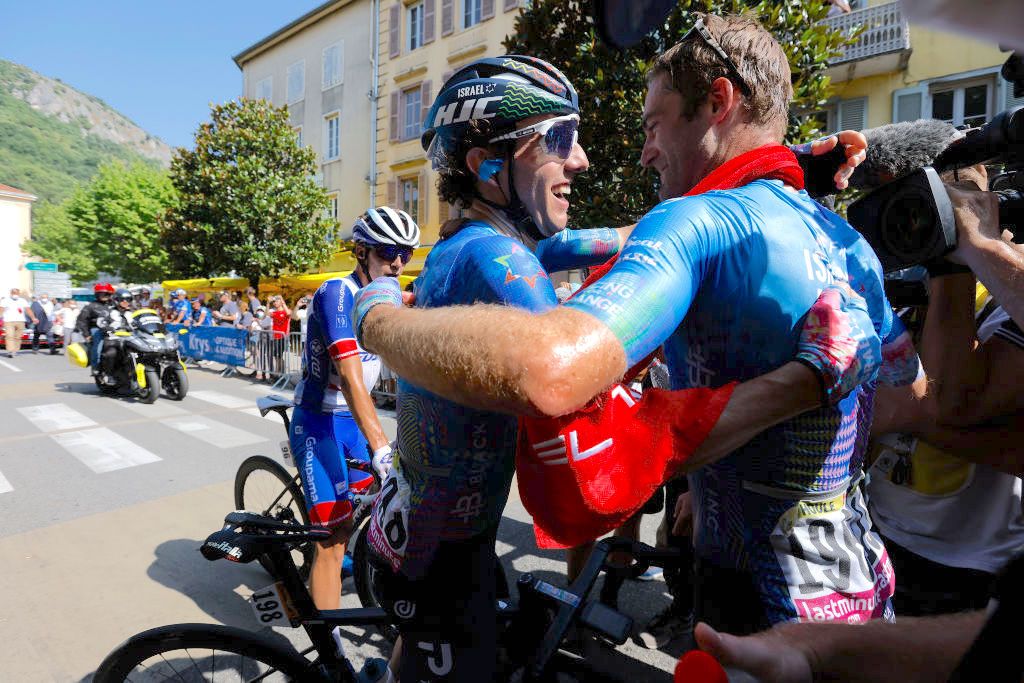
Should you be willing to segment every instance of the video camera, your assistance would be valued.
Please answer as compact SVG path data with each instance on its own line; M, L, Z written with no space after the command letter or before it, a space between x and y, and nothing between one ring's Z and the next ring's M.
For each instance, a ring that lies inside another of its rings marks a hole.
M1015 241L1024 241L1024 107L1017 107L999 114L983 126L969 130L938 153L931 164L911 171L863 196L848 207L847 220L860 231L876 252L886 273L935 262L957 246L957 233L952 204L939 176L943 172L982 163L1002 165L1002 172L990 179L990 189L999 197L999 216L1001 225L1013 233ZM1024 55L1014 52L1002 67L1002 76L1013 85L1015 97L1024 96Z

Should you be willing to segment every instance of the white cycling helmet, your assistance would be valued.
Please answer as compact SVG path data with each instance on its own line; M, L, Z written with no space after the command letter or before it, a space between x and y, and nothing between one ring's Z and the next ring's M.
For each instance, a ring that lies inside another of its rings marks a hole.
M353 224L352 240L358 243L364 243L372 246L381 245L394 245L415 248L420 245L420 228L407 212L383 206L369 209Z

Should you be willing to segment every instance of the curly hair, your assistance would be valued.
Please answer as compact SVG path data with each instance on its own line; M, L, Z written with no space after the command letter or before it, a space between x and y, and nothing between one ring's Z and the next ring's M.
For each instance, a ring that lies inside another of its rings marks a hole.
M469 122L465 134L452 145L448 146L435 160L438 172L437 188L440 198L447 203L466 209L478 195L476 188L477 176L466 167L466 158L470 150L475 147L483 147L503 155L508 148L508 143L490 144L489 140L501 133L488 119L477 119Z

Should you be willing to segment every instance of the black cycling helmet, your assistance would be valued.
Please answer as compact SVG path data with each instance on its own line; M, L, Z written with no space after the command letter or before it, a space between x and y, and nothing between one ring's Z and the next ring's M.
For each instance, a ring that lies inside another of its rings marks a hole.
M460 69L445 82L426 117L421 143L435 170L443 169L448 164L448 155L455 150L455 143L465 135L470 121L484 119L490 120L495 136L511 131L520 120L541 114L579 114L578 96L572 85L562 72L544 60L522 55L506 55L501 57L480 59Z
M445 82L424 120L425 130L420 140L434 170L442 171L465 160L453 157L459 141L465 137L472 120L487 120L491 123L493 136L498 137L515 129L518 122L542 114L560 115L579 114L578 96L575 89L563 73L545 60L522 55L505 55L500 57L480 59L460 69ZM508 167L510 192L503 206L477 196L480 200L504 213L524 233L536 241L545 237L529 216L514 186L514 140L508 140L504 164Z
M129 290L121 288L116 290L113 298L116 303L125 302L131 303L133 300L133 296Z

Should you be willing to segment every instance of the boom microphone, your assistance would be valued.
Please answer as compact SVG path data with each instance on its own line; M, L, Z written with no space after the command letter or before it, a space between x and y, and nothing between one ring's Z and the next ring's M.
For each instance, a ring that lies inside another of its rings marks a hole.
M931 165L940 154L954 141L963 136L962 132L946 122L928 119L884 125L879 127L862 131L867 141L866 159L854 171L849 181L851 187L864 190L874 189L924 166Z

